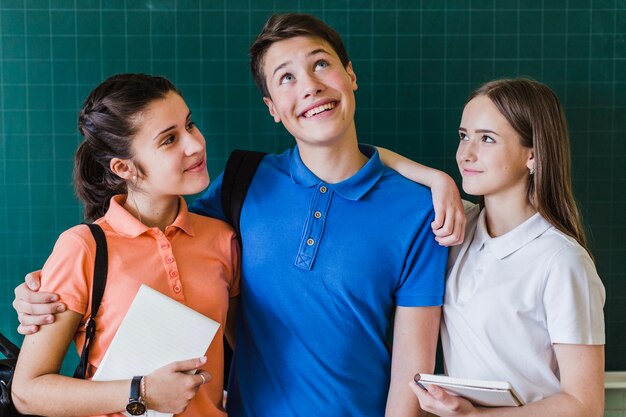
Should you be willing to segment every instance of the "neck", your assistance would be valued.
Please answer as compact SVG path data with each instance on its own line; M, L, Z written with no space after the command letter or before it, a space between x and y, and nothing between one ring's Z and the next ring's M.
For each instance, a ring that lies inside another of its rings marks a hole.
M525 193L522 194L518 193L517 196L484 196L487 229L491 237L497 237L505 234L512 230L534 215L537 211L527 198Z
M368 158L359 151L354 125L345 139L328 144L310 144L297 141L299 153L304 164L319 178L325 182L332 184L337 183L349 178L358 172L367 162Z
M148 227L155 227L163 231L168 226L172 224L178 215L179 207L179 196L170 196L157 199L152 198L148 195L138 192L129 191L124 206L126 210Z

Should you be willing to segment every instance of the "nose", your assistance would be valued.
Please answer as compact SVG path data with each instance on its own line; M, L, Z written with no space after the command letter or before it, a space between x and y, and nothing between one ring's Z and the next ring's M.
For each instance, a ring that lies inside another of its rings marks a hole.
M199 152L204 152L205 148L205 140L203 136L197 128L185 134L184 149L186 156L191 156Z
M302 94L303 98L307 98L311 96L315 96L324 90L324 86L317 77L314 73L306 73L301 77L300 81L300 85L302 89Z
M476 159L476 154L475 143L471 139L466 141L460 141L457 151L457 159L460 161L472 161Z

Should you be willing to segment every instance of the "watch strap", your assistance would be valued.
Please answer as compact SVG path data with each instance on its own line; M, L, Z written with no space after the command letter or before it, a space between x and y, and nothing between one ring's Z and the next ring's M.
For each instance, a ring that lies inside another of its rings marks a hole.
M129 401L140 401L141 393L140 389L143 376L134 376L131 382Z

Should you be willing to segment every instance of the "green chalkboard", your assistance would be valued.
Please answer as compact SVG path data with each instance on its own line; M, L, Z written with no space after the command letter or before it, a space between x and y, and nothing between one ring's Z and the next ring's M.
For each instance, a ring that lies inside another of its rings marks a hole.
M76 127L76 114L86 94L105 77L117 72L145 72L169 76L183 92L208 143L209 170L213 177L219 173L230 150L236 147L278 152L292 145L292 140L270 119L248 72L247 47L271 12L312 12L334 26L344 37L358 78L357 121L360 142L382 145L458 176L453 157L457 143L456 132L464 99L473 88L489 79L527 75L549 84L560 96L565 106L571 130L575 191L584 215L600 274L606 287L607 369L626 371L626 247L624 243L626 206L626 6L623 0L502 1L488 0L357 0L311 1L275 0L149 0L0 0L0 247L0 330L19 342L12 306L13 289L28 271L41 267L61 231L81 221L81 211L71 188L72 157L79 139Z

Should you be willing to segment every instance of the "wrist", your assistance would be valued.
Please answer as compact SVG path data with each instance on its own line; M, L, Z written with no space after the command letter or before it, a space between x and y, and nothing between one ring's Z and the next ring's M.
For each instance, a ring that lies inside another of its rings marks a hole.
M454 181L451 176L446 173L446 172L431 168L431 173L430 177L431 187L437 185L445 185L454 184Z
M149 409L146 384L147 386L147 376L144 376L141 381L140 388L141 398L147 410Z
M128 403L126 407L126 411L132 416L137 416L145 414L146 408L144 401L141 397L141 384L143 380L143 376L135 376L131 381Z

